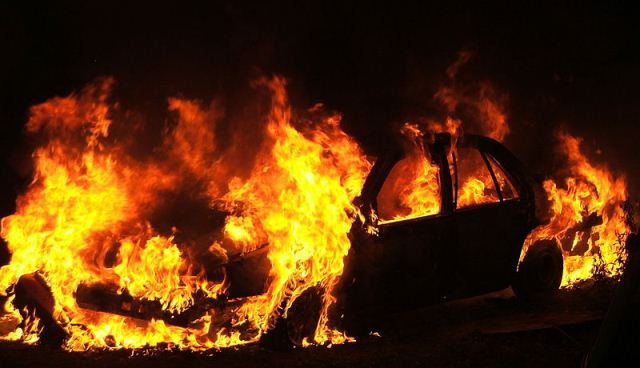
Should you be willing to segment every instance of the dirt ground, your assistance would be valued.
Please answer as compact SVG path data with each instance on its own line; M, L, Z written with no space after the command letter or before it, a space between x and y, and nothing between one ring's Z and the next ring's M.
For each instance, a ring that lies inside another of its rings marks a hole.
M246 346L235 349L197 353L174 351L105 351L74 353L38 346L29 346L13 342L0 342L0 367L117 367L156 368L178 366L201 367L443 367L579 367L595 338L612 293L612 286L609 282L585 285L573 290L563 290L552 300L542 303L524 303L514 298L509 289L479 297L442 304L422 309L390 314L379 320L375 331L381 334L358 342L329 348L317 347L287 351L269 351L257 345ZM640 317L635 313L627 321L609 356L609 365L636 367L640 360ZM634 310L640 305L636 302Z

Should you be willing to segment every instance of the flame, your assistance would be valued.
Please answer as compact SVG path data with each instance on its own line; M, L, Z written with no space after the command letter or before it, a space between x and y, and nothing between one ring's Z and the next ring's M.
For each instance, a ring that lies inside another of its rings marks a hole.
M452 65L447 68L446 74L448 78L448 84L441 86L434 96L435 100L442 104L448 116L447 120L456 115L464 115L470 118L466 123L476 129L479 133L502 142L510 131L505 110L507 96L500 93L487 81L475 81L462 84L458 81L461 68L473 58L474 54L468 50L462 50Z
M548 224L538 227L530 234L525 243L525 248L540 239L557 239L562 246L564 257L564 271L562 284L567 286L592 277L597 273L607 277L620 274L625 257L624 240L630 229L627 223L623 205L627 198L626 182L624 177L615 176L605 165L596 165L590 162L580 148L581 139L562 132L557 135L560 142L560 152L566 156L567 164L567 172L563 182L552 179L545 180L543 185L551 205L551 218Z
M629 230L623 205L627 198L626 182L624 177L614 175L606 165L594 165L580 149L581 140L566 133L559 133L559 150L567 162L566 168L544 181L543 187L550 204L550 221L532 231L524 243L522 258L530 245L540 239L557 239L562 247L564 258L563 286L569 286L597 275L610 277L620 274L625 257L624 242ZM401 130L408 143L405 147L405 157L393 168L378 197L378 215L381 223L435 214L439 213L438 167L429 162L429 155L423 145L423 138L434 133L450 133L452 140L448 160L452 167L454 156L458 156L457 140L463 133L463 126L502 142L510 131L505 106L506 97L485 81L460 85L458 78L461 69L474 55L468 51L462 51L455 62L447 70L448 84L440 88L434 96L435 100L443 105L446 116L442 121L427 120L424 124L406 123ZM457 199L457 208L481 205L500 201L491 175L482 159L478 157L464 159L457 157L459 185ZM497 165L490 163L504 199L512 199L518 195ZM459 117L471 117L463 122ZM454 168L450 168L453 177Z
M287 103L283 79L277 78L269 81L261 81L273 91L272 107L267 126L269 139L265 148L268 153L260 156L249 179L243 182L236 180L231 182L229 192L225 198L229 203L241 202L246 205L242 215L228 218L226 231L244 234L260 233L265 239L256 238L257 243L269 241L269 257L272 267L270 275L272 280L267 293L256 301L243 306L242 310L262 331L268 328L282 302L286 302L283 311L284 315L294 300L310 287L319 285L326 290L324 308L315 338L319 344L329 340L335 343L345 338L327 328L327 309L334 300L331 292L343 270L343 257L347 254L350 244L347 234L357 210L351 202L359 193L370 166L353 140L339 129L340 116L326 117L320 126L308 132L307 137L290 125L291 109ZM253 220L246 221L247 216Z
M429 156L424 146L424 134L417 124L406 123L400 131L406 139L405 157L394 166L378 195L378 210L380 214L380 223L385 223L435 214L440 211L439 167L428 160Z
M264 137L248 176L238 170L238 152L217 147L215 129L224 112L216 102L205 108L197 101L175 98L168 99L169 110L174 112L178 122L167 130L154 155L139 158L132 140L110 138L110 129L127 123L113 119L119 114L119 104L109 103L113 79L103 79L70 96L54 98L31 108L26 131L48 137L45 145L34 151L34 178L26 193L18 198L16 213L2 219L1 236L7 241L12 256L9 264L0 268L0 290L10 290L21 275L38 272L47 282L55 301L53 316L69 335L64 345L68 350L154 346L171 346L187 349L219 348L255 341L272 326L277 317L285 314L298 296L311 287L320 286L325 290L321 317L313 340L306 343L338 343L350 339L331 328L327 315L334 298L331 293L343 270L343 259L350 246L347 234L358 211L351 203L359 193L370 166L357 144L340 129L340 115L334 114L319 117L321 108L313 108L314 118L295 128L292 108L288 105L284 79L277 77L256 84L268 87L273 97ZM74 296L80 284L108 284L133 297L159 303L164 311L179 313L194 305L194 295L201 294L214 299L223 295L229 287L227 278L209 280L198 258L202 253L226 262L228 251L249 252L267 244L271 266L266 293L249 299L234 311L231 325L216 327L217 312L213 309L186 328L169 325L158 319L147 321L79 308ZM154 214L165 205L165 194L187 191L190 198L207 206L231 211L219 236L207 235L204 241L192 240L174 225L169 233L153 228ZM15 330L3 338L30 340L38 333ZM12 316L21 318L11 304L7 305Z
M208 105L182 98L169 98L167 107L174 117L158 142L143 156L135 138L109 135L131 123L111 99L113 79L102 79L69 96L54 98L31 108L26 132L46 138L34 153L34 178L27 191L18 198L16 213L2 219L0 235L8 242L12 261L0 269L0 290L9 292L21 276L36 272L45 280L54 298L53 318L66 332L65 348L72 350L103 348L175 347L196 350L227 347L256 341L282 317L286 317L296 300L308 290L322 290L322 305L314 336L304 339L303 344L333 344L353 340L334 328L328 312L335 300L333 293L344 268L343 259L350 248L348 233L355 218L362 215L352 202L358 196L371 165L356 142L340 129L341 115L327 112L320 104L298 113L289 104L283 77L258 80L254 85L270 91L270 110L255 135L239 130L232 134L235 143L229 147L221 144L217 134L224 111L216 100ZM629 231L622 206L627 197L625 178L614 176L606 166L592 164L580 149L580 139L564 133L558 136L568 163L560 181L549 178L543 183L552 211L550 222L535 229L525 241L524 250L537 240L555 238L562 244L565 261L564 286L599 274L610 276L618 274L624 257L623 240ZM370 214L382 223L436 214L441 210L439 169L426 146L434 133L448 132L452 137L449 164L457 154L456 143L462 132L463 118L471 114L477 128L486 135L502 141L509 132L504 96L484 82L462 88L456 79L460 69L472 56L462 52L459 59L447 72L450 83L434 96L445 106L446 117L442 122L406 123L400 130L405 139L405 157L392 169L377 199L379 212ZM143 320L81 308L75 298L81 285L110 285L120 294L158 304L164 313L183 313L198 304L196 299L225 300L232 283L224 273L213 278L207 265L218 265L265 248L270 267L264 293L229 302L228 310L210 309L186 327L171 326L162 319ZM481 159L457 168L462 173L457 199L458 208L499 201L489 172ZM19 322L1 338L36 342L40 331L39 320L7 303L5 319ZM189 203L181 215L198 217L194 206L226 214L220 225L199 229L184 224L171 210L171 198ZM516 195L499 168L493 172L506 199Z
M581 139L565 133L558 133L560 155L565 157L568 165L561 171L544 181L543 187L550 204L550 222L534 229L524 243L522 258L529 246L539 239L557 239L563 248L564 260L563 286L569 286L598 274L605 276L619 275L625 256L624 241L629 231L623 206L628 197L625 179L612 173L606 165L594 165L580 149ZM444 107L448 116L463 115L472 119L466 122L480 133L502 142L510 131L505 107L506 96L500 93L487 81L459 84L460 69L474 56L469 50L462 50L457 59L447 70L448 84L440 88L434 96ZM472 165L472 174L459 188L458 207L499 201L494 191L486 190L494 186L492 179L479 161ZM498 168L493 169L502 192L513 196L515 192ZM436 131L450 131L455 138L462 130L444 130L441 125L431 123L428 127Z
M468 179L470 180L465 181L460 190L460 195L458 199L458 206L463 207L477 205L485 203L498 202L498 198L495 196L486 194L486 188L494 185L490 181L490 177L488 178L484 175L481 176Z
M476 150L456 150L457 157L456 158L458 173L457 178L462 182L459 185L457 201L457 207L460 208L479 205L487 203L495 203L500 201L493 179L484 160ZM497 166L492 165L492 169L500 186L500 190L504 188L506 181Z

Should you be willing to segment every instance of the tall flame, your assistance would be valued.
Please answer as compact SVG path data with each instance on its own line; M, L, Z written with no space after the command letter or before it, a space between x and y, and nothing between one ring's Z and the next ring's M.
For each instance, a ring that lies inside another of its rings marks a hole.
M396 164L381 189L377 199L381 223L396 221L439 213L440 207L439 169L437 165L429 161L429 156L424 145L424 134L416 124L407 123L402 127L401 132L406 140L406 157Z
M202 349L240 344L256 340L308 288L319 285L325 290L322 314L314 342L340 342L347 338L328 326L327 311L333 300L331 292L343 270L343 259L349 248L347 234L356 213L351 201L358 195L370 165L355 142L340 129L340 116L327 114L296 129L293 124L292 110L287 101L284 79L277 77L260 82L272 92L271 110L266 122L266 133L249 176L239 177L232 154L217 149L214 131L222 111L216 103L205 109L198 102L175 98L169 99L169 110L177 112L178 124L166 133L158 148L163 154L136 160L128 145L109 137L110 127L124 123L114 120L119 105L108 103L113 79L104 79L85 88L81 93L49 100L31 109L27 130L32 133L43 132L49 141L34 153L35 176L27 192L18 199L16 213L3 219L1 236L9 243L11 263L0 268L0 290L9 290L21 275L37 272L46 280L55 300L53 317L67 332L66 349L81 350L96 347L127 347L156 346L161 343L183 348ZM222 329L213 329L216 311L212 310L188 328L170 326L161 320L144 321L79 308L74 294L81 284L112 284L134 297L159 302L167 312L181 312L192 306L197 293L216 299L228 289L227 278L209 280L196 257L203 252L225 260L227 250L222 246L237 243L244 253L267 244L271 268L267 293L251 299L235 311L234 324ZM199 254L189 241L180 242L182 229L173 226L170 234L156 230L152 224L152 214L163 205L164 194L179 191L185 187L194 192L191 196L206 204L231 211L220 239L205 237L211 241ZM24 330L4 338L25 338L33 335ZM239 328L248 324L254 326L254 334L242 334Z
M404 158L393 168L378 197L378 206L381 223L439 213L438 167L428 161L422 142L425 134L448 132L453 137L448 159L450 164L457 159L459 184L457 196L457 208L500 202L494 186L494 181L480 156L466 159L457 156L456 140L463 134L463 127L502 142L510 131L505 106L506 97L500 93L487 82L459 83L458 76L461 69L474 55L468 51L462 51L455 62L447 70L448 84L439 88L433 98L444 107L446 117L441 121L428 120L422 124L406 123L402 129L407 142ZM540 239L557 239L564 254L564 269L562 285L569 286L596 275L613 276L619 274L625 257L624 240L629 231L623 206L628 197L625 178L614 175L606 165L594 165L580 149L581 139L565 133L558 133L558 158L567 160L562 171L550 175L542 185L550 204L550 218L548 222L533 230L524 243L522 258L531 244ZM495 178L506 200L516 194L498 167L493 167ZM400 193L397 199L391 196L393 192Z
M580 149L581 139L562 132L557 135L560 142L560 152L566 156L567 164L565 178L562 183L549 178L542 183L551 204L551 218L548 224L539 227L530 234L524 246L528 246L538 239L558 239L563 249L565 263L562 285L571 285L578 281L590 278L597 272L605 276L611 276L619 273L624 259L624 239L630 230L622 207L627 198L626 182L624 177L614 176L606 166L592 164Z
M0 292L10 292L21 276L38 272L47 283L54 298L53 317L68 335L64 347L73 350L167 345L187 349L219 348L256 341L290 311L296 300L310 289L322 290L322 305L314 336L304 343L337 343L350 339L332 327L328 312L335 299L332 293L342 273L350 243L347 235L359 210L353 205L371 165L355 141L340 129L341 115L328 113L319 104L301 113L290 107L283 77L257 80L254 87L270 91L270 109L252 135L240 129L232 134L239 144L221 145L217 135L224 111L216 101L208 105L182 98L170 98L167 105L174 118L147 155L141 155L135 135L111 137L111 133L132 127L117 103L110 103L113 79L105 78L68 97L57 97L31 108L26 128L29 133L42 135L46 142L34 151L34 178L26 192L18 198L16 213L2 219L1 234L11 251L11 262L0 269ZM524 250L539 239L558 239L565 257L564 286L597 274L616 275L624 258L623 238L629 230L621 204L628 198L624 178L613 175L607 166L592 164L581 150L579 139L563 132L558 136L567 164L560 180L548 178L543 185L551 205L551 221L535 229L526 240ZM450 83L434 96L446 109L444 122L406 123L400 131L406 139L405 156L390 173L377 198L380 223L436 214L440 211L440 170L424 143L428 134L446 132L453 138L448 162L455 162L457 138L462 134L462 118L470 115L481 133L502 141L509 132L503 96L485 82L462 88L455 77L471 55L463 52L447 73ZM162 319L142 320L80 308L75 295L82 285L108 285L121 295L156 303L167 313L182 313L197 305L197 299L222 300L233 285L224 272L213 274L211 267L265 248L270 266L263 294L233 301L224 313L212 307L185 328L169 325ZM468 171L457 189L458 208L499 201L483 159L458 165L459 172ZM39 334L38 320L6 303L9 315L24 322L3 338L35 342ZM503 194L509 183L499 170L493 170ZM218 225L207 222L211 212L225 215ZM199 217L198 227L180 218Z
M580 149L581 139L563 132L558 134L560 158L566 158L566 165L561 172L555 173L543 182L543 188L551 205L549 222L533 230L525 242L522 257L530 245L541 239L557 239L562 247L564 258L564 269L562 285L568 286L596 275L611 276L619 274L625 255L624 240L629 231L623 206L628 197L625 177L614 175L606 165L594 165ZM486 82L459 84L458 77L461 69L473 56L472 52L464 50L459 53L457 60L447 69L448 84L440 88L434 96L444 107L448 115L461 115L471 118L470 126L478 132L502 142L510 131L505 106L506 97ZM499 201L494 192L486 190L495 185L480 161L474 165L476 170L459 188L458 207ZM427 128L437 131L449 131L455 136L461 134L461 130L443 129L442 124L431 124ZM508 185L500 170L494 170L501 189Z
M287 103L283 78L263 81L273 92L272 107L267 126L269 140L249 179L243 182L237 180L231 181L229 193L224 198L231 203L240 202L246 204L241 215L228 218L227 230L246 234L259 233L263 238L252 239L256 242L270 242L269 258L272 266L271 281L267 294L242 308L249 318L262 329L266 329L274 312L286 299L285 313L295 299L309 287L320 285L326 290L323 315L316 336L316 342L324 342L335 334L327 329L326 311L333 299L330 293L342 272L343 258L347 254L350 244L347 234L357 210L351 203L359 193L369 166L355 142L339 129L340 117L336 115L325 118L320 126L307 132L307 136L290 126L291 110Z

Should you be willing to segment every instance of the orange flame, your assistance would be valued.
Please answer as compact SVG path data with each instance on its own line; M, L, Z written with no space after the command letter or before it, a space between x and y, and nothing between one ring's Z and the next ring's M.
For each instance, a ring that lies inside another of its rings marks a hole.
M565 270L562 285L567 286L599 274L605 276L614 276L620 273L625 256L623 242L630 229L625 220L623 205L627 198L626 179L614 175L605 165L593 165L580 149L580 139L562 132L559 136L561 154L567 157L567 165L562 182L549 178L542 185L551 204L551 218L549 223L534 229L525 242L522 257L526 252L527 247L541 239L558 239L563 249ZM378 207L381 223L439 213L438 167L429 163L422 142L423 132L434 133L448 132L453 137L448 159L450 164L454 161L453 155L457 154L456 141L462 134L463 121L453 116L471 116L471 129L502 142L510 131L504 106L505 96L499 93L487 82L460 85L457 80L460 69L474 56L469 51L462 51L458 58L447 70L449 84L439 89L434 98L444 106L447 116L444 122L429 121L420 129L417 124L404 124L403 132L411 144L405 149L406 157L393 168L378 197ZM475 159L458 160L459 185L457 200L458 208L499 201L493 180L484 163L479 156ZM501 171L494 168L494 173L502 194L507 199L515 193ZM393 198L392 193L401 193L397 198Z
M472 125L479 133L500 141L504 140L510 131L505 110L506 95L500 94L488 81L474 82L462 84L458 81L458 75L462 67L472 59L473 53L467 50L460 51L457 59L447 70L448 84L440 87L433 97L445 108L448 115L465 115L471 118L467 123Z
M268 241L270 245L269 256L272 265L270 286L266 295L242 307L242 311L262 330L267 329L283 300L288 300L284 309L285 314L295 299L310 287L320 285L326 290L324 311L316 335L316 342L324 342L334 337L340 340L345 339L327 328L326 310L333 301L331 292L343 270L343 258L347 253L350 245L347 235L357 210L352 204L353 199L358 195L370 166L353 140L339 129L340 116L332 116L325 119L319 127L308 132L308 137L291 126L291 109L287 103L283 79L275 78L269 81L262 81L273 91L272 108L267 127L269 139L265 154L260 156L249 179L243 182L236 180L231 182L229 192L225 198L230 204L239 201L246 205L240 218L233 216L228 219L226 231L244 235L257 233L263 236L252 240L257 244Z
M297 117L288 100L283 77L259 80L255 87L267 87L271 94L271 104L262 134L251 147L224 149L216 143L216 129L224 112L216 102L204 107L200 102L179 98L168 99L168 106L177 119L149 158L136 158L126 140L111 139L110 131L127 123L116 118L119 106L109 102L113 79L103 79L68 97L57 97L31 108L26 131L45 135L49 141L34 152L35 174L27 192L18 198L16 214L3 218L0 235L7 241L12 255L10 263L0 269L0 291L9 290L22 275L38 272L47 282L55 299L54 318L67 331L66 349L75 350L165 345L188 349L218 348L256 341L282 316L286 316L296 299L312 287L324 290L320 318L313 338L304 343L339 343L351 339L332 327L327 312L335 300L332 292L344 268L343 258L351 247L347 235L359 210L351 203L359 194L370 166L356 142L340 129L341 115L325 113L319 104ZM624 254L622 242L628 230L621 205L627 198L625 178L614 176L605 166L592 164L580 149L580 140L565 133L559 136L568 163L564 181L545 180L544 185L552 210L551 222L535 229L525 242L525 248L539 239L556 238L562 244L565 260L564 286L598 273L608 276L619 274ZM503 97L486 82L461 89L455 76L472 55L465 52L447 72L451 85L440 90L435 97L445 105L447 116L443 123L405 124L400 131L406 139L405 156L391 171L378 196L380 223L435 214L440 211L439 169L424 144L425 134L448 131L452 136L451 163L465 114L471 112L482 133L501 141L509 132ZM232 310L229 324L216 325L221 316L213 309L187 327L170 326L162 320L145 321L82 309L74 297L79 285L101 283L117 286L118 292L159 303L165 312L183 312L195 304L194 294L216 299L224 296L230 286L228 278L209 279L199 258L204 254L224 264L232 255L249 253L266 246L270 267L265 294L250 297ZM166 195L188 190L190 199L226 213L223 229L207 229L206 235L183 236L188 230L171 225L171 232L154 227L154 214L164 204ZM459 207L498 201L484 162L471 163L460 186L457 201ZM38 320L31 317L24 330L15 329L2 338L38 341ZM11 319L23 318L10 302L6 304ZM501 188L509 184L498 170L494 173ZM243 149L256 155L245 161Z
M405 123L400 132L407 138L406 156L394 166L378 195L378 210L380 214L380 223L402 220L439 213L440 207L439 167L427 160L429 156L423 144L424 134L416 124Z
M357 210L351 202L358 195L370 165L355 142L339 128L339 115L326 116L301 128L294 128L291 108L287 102L284 79L277 77L260 82L272 91L272 109L266 123L266 134L249 177L232 177L237 171L215 144L215 126L222 112L216 103L204 110L198 102L175 98L169 99L169 109L177 112L178 124L168 131L160 148L163 153L159 159L134 159L125 144L109 138L109 128L122 122L112 120L119 106L107 103L113 80L105 79L87 87L81 93L53 99L32 108L27 127L28 132L42 132L49 137L49 142L34 153L35 171L34 179L27 192L18 199L16 214L3 218L1 235L8 243L12 256L10 263L0 269L0 290L7 290L24 274L39 272L47 282L55 299L54 318L67 331L66 349L77 350L99 347L109 348L155 346L161 343L187 349L204 349L241 344L255 340L271 326L276 316L286 312L296 298L309 287L321 285L325 291L323 311L315 337L317 343L346 341L347 337L329 327L327 311L333 300L331 292L343 270L343 259L349 248L348 232ZM233 244L246 253L267 243L271 268L267 293L250 299L236 311L231 327L213 328L217 316L213 310L187 328L169 326L161 320L144 321L79 308L73 295L80 284L104 283L116 285L134 297L158 301L165 311L181 312L194 304L193 296L199 292L214 298L225 292L228 280L208 280L188 243L182 244L175 235L159 233L151 224L150 216L163 202L163 195L185 186L192 188L198 200L234 211L227 218L221 241L211 241L204 251L226 260L226 245ZM15 332L4 338L32 339L33 332ZM241 333L241 327L254 326L254 334Z
M629 231L622 205L628 199L625 178L614 176L606 166L592 164L580 149L581 140L566 133L560 133L558 137L561 144L561 152L565 155L568 163L566 177L562 185L550 178L544 181L544 187L551 205L551 218L548 224L539 227L532 232L525 243L525 247L540 239L557 239L562 245L565 263L562 285L571 285L578 281L590 278L598 272L605 276L612 276L620 273L624 256L624 240Z

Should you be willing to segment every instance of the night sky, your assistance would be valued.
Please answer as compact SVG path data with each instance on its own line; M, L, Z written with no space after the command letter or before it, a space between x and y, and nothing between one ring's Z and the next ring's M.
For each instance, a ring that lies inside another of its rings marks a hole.
M445 80L445 71L461 49L471 50L476 54L465 70L470 80L487 80L508 97L507 112L512 131L504 143L535 173L546 174L554 168L552 133L558 126L585 138L585 146L597 161L609 162L615 171L627 174L634 197L640 195L638 142L640 137L638 90L640 79L638 13L613 2L592 7L581 3L544 5L537 2L511 8L500 5L434 6L374 5L375 1L359 3L297 2L248 5L237 2L215 3L174 2L170 5L105 2L62 3L21 6L0 5L0 94L2 194L0 202L1 216L11 213L16 195L30 179L28 137L22 132L29 106L57 95L66 95L100 76L111 75L117 80L116 97L123 103L160 119L166 114L166 97L179 95L207 100L217 96L240 107L251 80L262 75L281 74L288 78L293 106L304 107L323 101L328 108L343 112L345 130L358 139L370 154L385 147L391 128L411 117L431 115L431 96Z

